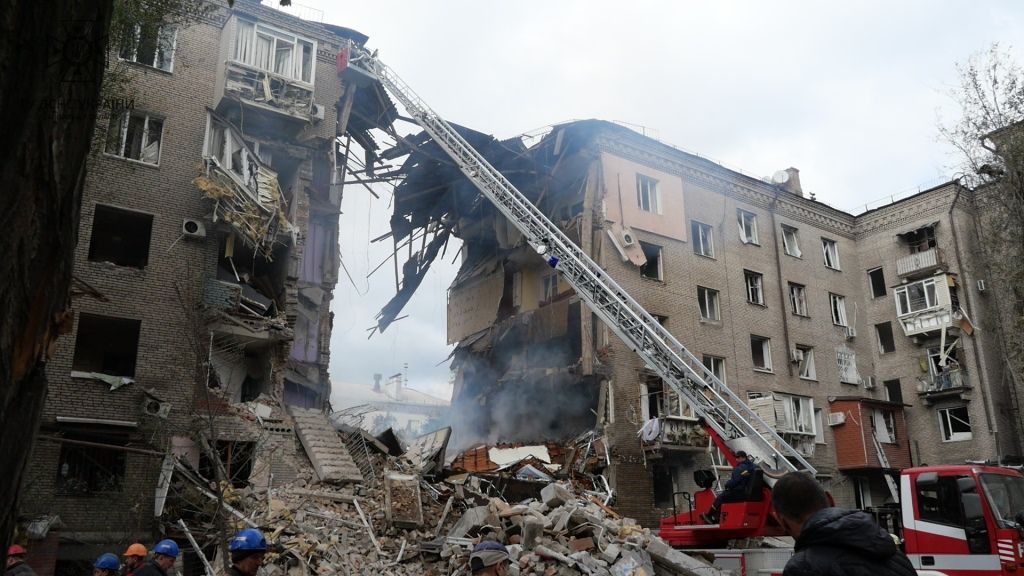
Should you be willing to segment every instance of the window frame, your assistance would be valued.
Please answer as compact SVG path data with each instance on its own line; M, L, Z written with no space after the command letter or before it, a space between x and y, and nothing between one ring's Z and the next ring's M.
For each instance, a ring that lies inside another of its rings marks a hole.
M840 257L839 254L838 242L828 238L822 237L823 262L826 267L837 271L841 271Z
M964 405L952 406L936 410L939 421L940 433L943 442L960 442L973 440L973 425L970 420L970 415L968 405ZM954 410L960 410L962 409L967 416L966 420L956 417L954 417L970 429L966 432L953 432L950 420L950 418L954 418L950 413ZM947 437L947 425L949 433Z
M552 273L542 275L541 280L541 302L551 302L559 295L558 284L558 275L556 271Z
M882 384L886 391L886 397L888 401L893 402L903 403L902 384L900 378L893 378L895 379L883 380ZM898 393L898 399L893 398L892 390L894 387Z
M781 224L784 254L795 258L802 259L802 252L799 246L799 229L795 227L784 224ZM788 240L789 236L792 236L792 240Z
M720 292L717 290L697 285L698 296L698 307L702 322L720 322L721 318L719 301ZM713 303L714 317L706 317L704 308L708 308Z
M104 155L159 168L163 149L163 136L166 125L166 118L156 114L152 114L148 112L131 110L123 110L111 114L108 123L107 140L104 145ZM139 149L140 158L133 158L126 155L128 129L132 117L143 117L142 138ZM160 121L160 134L155 164L142 159L143 151L148 147L150 134L149 123L151 119ZM109 151L110 143L110 132L115 122L118 122L119 142L117 153Z
M877 349L880 355L889 354L896 352L895 333L893 332L891 320L874 324L874 328L876 339ZM888 326L889 339L892 345L890 350L886 350L884 344L881 331L879 329L880 326Z
M882 266L879 266L874 268L867 270L869 281L869 288L871 289L872 299L875 299L884 297L888 294L886 285L885 284L884 270ZM876 284L875 277L872 275L877 272L880 276L879 280ZM881 287L881 294L876 289L876 287Z
M737 210L737 219L739 231L739 239L744 244L749 244L759 246L759 239L757 221L757 216L755 213L739 208ZM749 219L750 233L747 233L747 223Z
M831 315L834 326L849 327L849 322L845 306L845 296L829 292L829 298Z
M713 374L721 381L723 385L727 383L725 364L727 358L703 353L701 361L705 368L709 370Z
M640 275L643 278L660 282L664 282L664 247L662 246L642 241L639 241L640 247L648 261L647 263L640 267ZM647 249L644 247L657 248L657 276L653 277L646 274L645 272L650 264L650 257L647 257Z
M637 205L641 211L660 215L662 214L662 205L660 195L660 191L659 180L638 172L636 181Z
M715 259L714 242L714 229L711 225L695 220L691 220L691 239L693 243L693 250L694 254L705 257ZM705 252L705 246L708 248Z
M234 44L231 55L231 61L279 77L285 78L289 81L298 83L311 88L315 86L317 54L318 44L316 40L257 21L239 17L236 22ZM243 25L252 26L252 34L248 49L254 60L257 53L257 42L262 28L264 36L270 36L272 40L267 56L270 60L270 69L265 68L255 61L249 62L239 58L240 31ZM278 42L287 43L289 37L292 38L293 61L291 74L283 74L275 70L277 65ZM303 79L303 42L311 46L310 72L308 81Z
M87 261L99 263L109 263L119 267L130 268L137 270L145 270L149 264L152 252L153 230L155 218L153 214L98 202L93 207L92 228L90 232L86 256ZM148 230L143 242L141 236L131 243L142 252L143 248L146 254L140 258L140 266L133 263L116 262L98 257L98 252L103 243L109 236L105 236L103 232L109 232L112 227L109 223L96 221L113 215L118 215L123 218L133 220L129 222L116 222L121 228L145 226Z
M773 373L773 364L771 356L771 351L770 338L752 334L750 336L750 345L753 370L757 372L769 373ZM764 366L757 366L754 354L755 341L759 342L761 346L761 352L764 362Z
M818 381L814 355L814 347L804 345L796 344L794 348L802 353L802 358L799 363L799 378L803 380L812 381Z
M763 274L750 270L744 269L744 275L747 298L747 302L753 304L761 306L766 306L765 301Z
M824 430L824 425L823 408L813 408L814 416L815 438L815 444L822 445L826 445Z
M901 318L918 313L935 309L941 306L939 302L937 284L934 278L928 278L909 283L894 290L893 294L895 299L896 305L897 316ZM909 292L912 287L921 284L926 306L917 310L911 309L912 301ZM929 298L929 286L931 289L931 298ZM904 311L904 302L906 307L906 311ZM930 299L935 301L929 302Z
M141 23L132 25L131 50L131 58L124 56L125 46L121 46L118 50L118 59L122 61L139 65L170 74L174 74L174 65L176 61L177 39L179 27L170 23L164 23L156 26L156 32L157 44L154 50L153 59L153 63L146 63L138 60L138 52L141 39L142 27ZM170 41L170 47L167 51L169 64L167 68L161 68L155 64L159 51L161 39L166 29L173 31Z
M806 294L806 286L795 282L788 282L790 297L791 311L792 315L809 318ZM799 294L799 298L795 297Z

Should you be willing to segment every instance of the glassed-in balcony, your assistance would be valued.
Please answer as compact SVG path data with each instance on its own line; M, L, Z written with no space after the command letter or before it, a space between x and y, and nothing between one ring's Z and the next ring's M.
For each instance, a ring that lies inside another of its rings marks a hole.
M944 266L943 254L939 248L930 248L930 249L905 256L898 259L896 263L897 271L898 275L902 277L911 276L919 274L926 274Z

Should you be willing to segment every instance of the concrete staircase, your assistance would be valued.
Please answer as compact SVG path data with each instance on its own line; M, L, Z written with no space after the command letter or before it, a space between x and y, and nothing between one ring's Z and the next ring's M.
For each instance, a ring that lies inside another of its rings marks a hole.
M356 465L337 432L323 413L317 410L310 410L291 407L290 412L294 421L295 430L321 482L348 483L363 482L363 475Z

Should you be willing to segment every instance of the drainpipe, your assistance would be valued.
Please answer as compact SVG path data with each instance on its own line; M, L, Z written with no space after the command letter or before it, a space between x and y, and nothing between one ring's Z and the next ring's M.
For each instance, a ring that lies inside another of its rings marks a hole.
M975 339L974 365L979 377L979 387L989 433L993 435L995 441L998 461L1002 462L1002 453L999 440L998 425L994 422L992 414L994 408L991 404L991 399L987 393L988 379L983 371L981 359L982 351L981 336ZM962 175L954 180L956 187L956 192L947 214L954 246L954 250L958 264L964 261L960 247L959 239L953 219L953 212L960 197L962 186L960 182ZM972 317L978 317L971 303L969 283L963 282L962 298L967 308L972 311ZM961 277L965 277L964 270L960 270Z
M793 377L793 364L790 360L790 351L793 349L790 340L790 333L788 323L788 319L789 313L787 303L787 292L783 284L780 250L778 250L776 212L779 196L779 191L776 186L770 208L770 212L772 221L771 234L773 249L775 256L777 275L777 280L781 305L782 318L784 333L784 341L786 348L784 353L784 357L787 368L788 376Z

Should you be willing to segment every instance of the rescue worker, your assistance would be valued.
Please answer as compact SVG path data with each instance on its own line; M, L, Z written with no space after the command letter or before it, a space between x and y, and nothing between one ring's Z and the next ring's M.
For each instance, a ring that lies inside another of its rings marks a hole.
M8 547L4 576L36 576L31 567L25 563L25 558L27 551L24 547L14 544Z
M492 540L484 540L475 546L470 557L470 571L475 576L507 576L510 563L510 556L506 548L499 542Z
M104 553L95 561L94 565L93 576L117 576L121 568L121 564L117 556L112 553Z
M144 545L140 543L132 543L126 550L123 555L124 559L123 568L123 576L133 576L136 571L144 565L148 552Z
M897 548L889 534L875 522L873 517L862 511L830 507L826 493L810 474L794 472L787 474L777 481L772 490L772 503L775 515L786 532L795 539L795 552L784 567L783 576L808 576L826 574L830 576L915 576L916 572L907 556Z
M718 524L721 504L731 502L742 502L746 497L746 491L756 469L746 452L740 450L735 453L737 462L732 471L731 477L727 482L724 489L716 498L713 505L709 511L701 516L706 524Z
M267 550L267 543L262 533L258 529L249 528L241 531L233 538L229 545L232 565L227 576L255 576L262 563Z
M172 568L179 553L179 548L176 542L168 538L157 543L153 549L153 556L151 560L135 570L134 576L167 576L168 572Z

